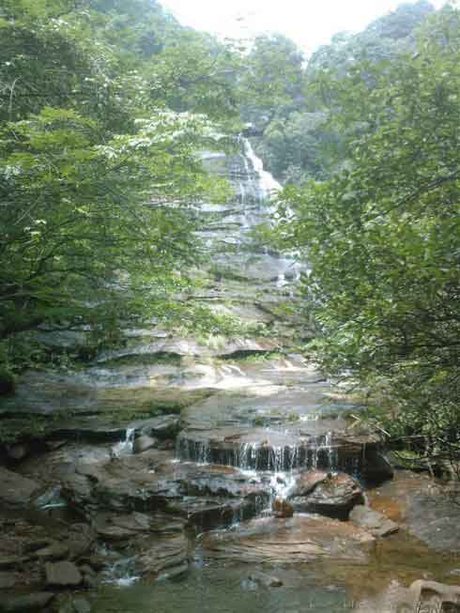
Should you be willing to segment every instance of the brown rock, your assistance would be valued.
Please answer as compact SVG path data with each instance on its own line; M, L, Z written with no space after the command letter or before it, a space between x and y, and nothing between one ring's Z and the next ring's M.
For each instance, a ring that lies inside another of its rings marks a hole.
M296 482L295 488L292 495L295 496L304 496L309 494L320 483L324 482L329 477L329 473L325 471L315 470L310 470L301 473L298 478Z
M292 517L294 513L294 509L290 503L286 501L276 497L272 505L272 509L276 518L288 518Z
M351 561L353 564L366 562L370 551L376 539L366 531L350 523L312 515L307 516L296 514L282 521L273 517L266 517L250 520L234 530L207 533L202 540L207 556L217 559L240 561L249 564L265 564L271 566L302 563L317 559L322 560L330 559Z
M367 530L374 536L383 537L391 534L399 530L399 525L387 518L382 514L364 505L357 505L350 511L349 519L355 524Z
M63 561L55 563L46 563L45 565L46 581L47 585L57 587L75 587L81 584L83 578L77 566L71 562L67 561Z
M290 500L295 510L300 512L317 513L342 520L347 519L351 510L355 505L364 503L364 497L363 492L359 484L350 476L344 473L328 474L326 479L318 480L312 491L304 496L294 496Z

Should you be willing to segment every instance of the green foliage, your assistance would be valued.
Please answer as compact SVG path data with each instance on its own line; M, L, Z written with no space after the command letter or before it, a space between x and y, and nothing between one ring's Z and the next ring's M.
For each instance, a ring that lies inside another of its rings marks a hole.
M457 402L460 377L459 313L460 263L460 171L458 118L460 114L460 12L447 7L428 22L419 35L417 54L404 55L393 62L374 66L372 87L363 87L363 80L355 78L362 66L342 83L340 105L334 123L345 130L351 119L366 120L362 130L347 135L345 167L325 182L310 181L303 189L291 188L284 193L287 203L296 216L293 222L287 215L277 230L289 245L305 249L314 270L304 285L304 295L318 322L320 353L324 367L333 372L349 370L372 386L376 375L384 375L391 383L391 396L400 409L391 426L392 432L421 433L431 438L429 446L432 451L443 446L458 449L460 414Z
M247 58L245 58L239 81L242 99L242 114L245 120L255 123L257 126L266 127L274 117L285 117L291 112L301 107L304 97L303 63L304 59L302 54L293 42L281 35L260 35L256 40Z
M162 100L169 108L179 111L188 110L199 113L204 113L213 119L224 120L238 113L235 85L235 71L238 65L237 59L230 50L208 35L188 30L161 51L146 68L151 96L156 100Z
M339 33L334 36L330 44L320 47L307 62L293 43L279 36L260 38L249 56L246 69L241 80L243 87L243 116L255 125L262 136L256 147L271 172L283 182L300 185L310 178L325 179L340 168L346 155L346 144L350 138L367 129L366 92L375 85L375 71L382 71L382 62L391 62L403 53L415 51L415 30L435 10L428 2L422 0L414 4L402 4L396 11L378 19L359 34ZM345 111L353 115L339 126L335 123L337 115L343 120ZM351 99L345 103L344 98L348 92ZM354 86L350 88L350 78L355 80Z
M2 8L0 47L0 205L2 212L0 243L0 362L15 370L50 358L28 335L22 332L43 327L87 329L89 354L120 339L120 326L131 319L167 319L172 297L190 283L182 272L202 256L194 232L196 222L188 204L207 195L224 200L229 191L227 183L206 176L198 151L215 147L224 138L204 113L224 120L232 109L222 103L231 89L224 70L229 57L213 39L181 28L158 4L145 0L84 0L77 2L66 0L5 2ZM215 80L204 80L212 65L217 69ZM21 348L24 342L29 348L29 356ZM190 44L194 53L185 53Z

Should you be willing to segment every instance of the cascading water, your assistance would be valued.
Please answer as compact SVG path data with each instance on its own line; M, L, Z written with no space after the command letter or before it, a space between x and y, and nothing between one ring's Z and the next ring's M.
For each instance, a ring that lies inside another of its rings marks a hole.
M260 441L265 431L254 430L254 441L241 441L210 440L196 438L193 432L185 431L177 438L176 455L179 460L201 464L218 464L236 468L247 471L290 472L297 470L314 469L321 469L334 471L340 468L340 460L331 433L326 434L317 438L290 444L273 445L265 441ZM266 429L267 438L278 435L278 431Z
M260 190L264 198L268 198L279 192L282 188L281 184L267 171L264 168L262 160L256 155L250 142L248 139L243 139L244 159L249 161L256 176L258 181Z
M125 438L114 445L111 449L111 455L114 459L123 455L129 455L133 453L134 440L135 434L135 428L127 428L125 434Z
M296 471L320 466L332 471L337 463L332 450L332 441L323 435L314 440L294 440L282 430L264 430L250 426L246 436L240 438L200 436L200 432L184 430L177 440L176 455L179 461L195 463L199 465L216 464L236 468L249 477L260 479L262 474L271 502L276 497L286 498L294 484ZM269 222L274 208L270 202L282 189L281 184L264 168L262 160L258 157L248 139L239 137L241 152L230 162L230 175L237 194L227 221L229 229L225 237L227 244L231 238L233 244L238 245L237 253L215 254L215 259L225 258L225 267L234 262L235 274L241 274L241 267L246 266L244 273L248 273L253 261L257 261L258 268L271 285L273 294L282 289L282 294L286 296L286 288L290 289L300 279L300 266L295 260L269 251L253 244L251 232L258 224ZM237 366L225 365L221 369L226 377L232 374L244 377L244 373ZM256 274L254 284L258 281Z

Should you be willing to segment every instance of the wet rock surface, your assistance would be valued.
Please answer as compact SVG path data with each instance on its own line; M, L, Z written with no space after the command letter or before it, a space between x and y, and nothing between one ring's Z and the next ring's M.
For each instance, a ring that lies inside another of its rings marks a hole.
M298 495L299 492L297 487L290 501L296 511L301 512L305 512L318 513L340 519L347 519L352 509L356 506L364 503L364 494L362 488L353 478L346 474L342 473L328 474L320 481L317 480L310 490L303 495ZM305 492L305 477L300 490ZM317 475L312 479L318 479Z
M369 549L375 539L364 530L348 523L322 517L297 515L288 519L265 518L252 520L233 531L206 534L203 538L203 545L208 555L222 559L245 561L249 563L292 564L318 559L330 558L345 560L351 560L355 563L364 563L368 558Z
M387 518L382 514L361 504L359 504L352 509L349 515L349 519L355 524L367 530L375 536L384 537L399 531L399 527L397 523Z
M447 484L434 480L427 475L403 470L396 472L394 479L369 492L370 503L372 507L397 523L434 550L449 552L455 557L460 550L460 531L451 528L460 524L460 498L458 484Z

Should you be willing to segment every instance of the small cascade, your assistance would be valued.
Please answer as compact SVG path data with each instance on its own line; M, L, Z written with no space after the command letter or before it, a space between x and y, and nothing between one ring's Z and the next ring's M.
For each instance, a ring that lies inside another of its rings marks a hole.
M334 471L340 468L341 461L339 461L338 452L330 432L317 438L306 441L300 440L296 443L272 444L265 440L244 441L206 440L185 431L177 438L176 455L179 460L201 464L215 464L229 466L245 471L269 472L278 473L291 472L295 470L320 469ZM280 432L273 435L279 436Z
M126 455L130 455L133 453L133 449L135 433L135 428L127 428L125 434L125 438L117 443L112 447L110 451L111 457L116 458Z
M141 577L135 570L136 562L135 558L124 558L115 562L104 571L104 583L115 585L120 588L124 588L129 587L139 581Z
M279 273L276 280L276 287L279 288L283 288L288 282L284 273Z
M179 436L176 442L176 457L179 461L190 462L194 462L198 464L207 464L211 463L211 449L209 443L206 441L192 440L192 439Z

